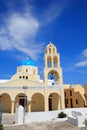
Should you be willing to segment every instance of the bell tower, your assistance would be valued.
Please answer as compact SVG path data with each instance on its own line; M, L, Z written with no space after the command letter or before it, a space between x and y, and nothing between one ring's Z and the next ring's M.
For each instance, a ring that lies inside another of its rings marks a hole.
M59 85L62 84L63 84L62 72L62 68L60 66L60 56L58 52L57 54L57 49L54 44L50 42L46 47L45 51L44 60L44 68L43 75L44 79L42 80L44 80L44 84L48 85L48 76L50 73L53 77L54 75L56 80L55 83L56 84L58 85L59 83Z

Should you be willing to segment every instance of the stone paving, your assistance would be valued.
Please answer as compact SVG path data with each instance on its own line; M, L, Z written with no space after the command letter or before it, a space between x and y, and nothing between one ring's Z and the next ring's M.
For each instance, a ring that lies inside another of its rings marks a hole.
M71 125L66 122L55 122L51 121L49 122L50 121L46 122L34 123L27 124L25 125L21 125L9 126L4 126L4 130L87 130L87 128L78 128Z
M2 116L2 124L5 125L12 125L15 121L15 115L13 115L9 113L3 113Z
M86 127L82 128L78 128L74 126L73 126L67 122L63 121L65 122L55 122L54 120L52 121L41 122L35 123L37 122L33 123L19 125L13 124L15 120L15 119L14 115L7 114L3 114L2 123L4 126L4 130L87 130L87 128Z

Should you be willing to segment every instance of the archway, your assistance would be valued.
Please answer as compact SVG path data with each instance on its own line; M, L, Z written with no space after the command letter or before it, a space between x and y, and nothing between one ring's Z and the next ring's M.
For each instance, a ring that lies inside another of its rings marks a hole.
M15 105L18 105L16 104L23 106L27 112L27 96L23 93L18 93L20 94L16 95L15 100Z
M59 77L58 72L54 71L56 70L51 70L48 74L48 80L51 80L52 81L52 85L57 84L59 84Z
M59 105L60 102L59 101L60 99L58 94L56 93L51 93L48 98L49 111L56 110L58 110L60 103Z
M44 111L44 96L43 95L39 93L35 93L32 97L31 111L34 112L40 111Z
M1 100L2 108L2 111L6 113L7 111L7 113L11 113L11 99L9 95L10 94L4 93L0 96Z
M53 58L53 66L54 68L58 67L58 58L59 57L55 56Z
M51 56L48 56L47 59L47 67L50 68L52 67L52 61Z

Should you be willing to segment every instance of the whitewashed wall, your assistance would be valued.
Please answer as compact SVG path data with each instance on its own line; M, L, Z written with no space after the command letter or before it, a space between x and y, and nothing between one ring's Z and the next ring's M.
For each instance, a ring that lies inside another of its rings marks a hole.
M78 111L83 113L83 114L87 113L87 108L66 108L68 109L54 111L44 112L36 112L26 113L25 116L25 123L34 122L38 122L51 120L56 118L57 116L58 118L58 114L62 111L68 115L71 115L71 111Z
M18 118L17 116L18 121L16 122L20 122L19 123L23 121L24 118L24 123L28 123L35 122L47 121L52 120L58 117L58 114L62 111L68 115L71 115L71 111L78 111L84 114L87 113L87 108L69 108L67 109L54 111L44 112L37 112L25 113L25 117L21 116L21 120L18 115ZM17 114L20 115L20 113Z
M52 111L48 112L36 112L26 113L25 118L25 123L34 122L38 122L41 121L39 122L43 121L47 121L52 119L56 119L54 118L58 117L58 113L62 112L60 111Z

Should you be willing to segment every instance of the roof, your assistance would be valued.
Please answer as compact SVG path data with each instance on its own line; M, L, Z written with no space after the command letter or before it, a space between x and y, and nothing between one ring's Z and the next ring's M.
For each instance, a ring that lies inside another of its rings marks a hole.
M22 63L23 66L36 66L36 63L34 61L26 59L26 61L25 59Z

